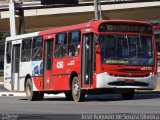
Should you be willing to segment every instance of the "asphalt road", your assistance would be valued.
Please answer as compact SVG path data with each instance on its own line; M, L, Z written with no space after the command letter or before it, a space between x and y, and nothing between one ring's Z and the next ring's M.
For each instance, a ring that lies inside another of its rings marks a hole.
M64 97L60 98L55 98L47 97L46 99L45 97L43 101L35 101L31 102L26 100L26 97L0 97L0 113L7 113L36 114L60 114L58 113L65 114L73 114L94 113L99 113L103 114L108 113L160 113L160 93L145 93L141 94L137 93L134 98L134 100L122 100L120 95L119 94L115 94L97 95L88 96L86 101L77 103L78 102L70 101L66 101Z
M28 120L32 119L36 120L53 119L53 117L57 120L62 120L58 118L66 119L71 120L73 120L71 119L78 120L83 119L82 115L87 114L118 114L125 113L138 114L160 114L160 93L156 92L146 92L141 93L136 93L133 100L122 100L121 95L119 94L94 95L87 96L86 101L77 103L78 102L71 101L67 101L66 102L65 97L55 98L49 97L45 97L43 101L32 101L34 102L27 101L26 97L13 97L15 96L9 97L0 97L0 119L6 117L6 115L12 116L16 117L16 115L20 118L24 118L21 120ZM94 116L88 116L88 120L89 118ZM160 119L160 115L159 115L159 119ZM71 115L66 115L69 114ZM74 115L77 114L79 115Z

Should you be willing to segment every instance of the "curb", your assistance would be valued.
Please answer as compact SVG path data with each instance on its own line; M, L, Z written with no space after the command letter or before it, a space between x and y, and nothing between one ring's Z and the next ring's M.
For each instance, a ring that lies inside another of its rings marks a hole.
M0 92L0 96L26 96L26 94L24 93L12 92Z
M22 92L0 92L0 96L7 97L14 97L12 96L17 97L26 97L26 93ZM65 94L63 93L61 93L56 95L52 94L44 94L44 97L53 97L54 98L65 97Z

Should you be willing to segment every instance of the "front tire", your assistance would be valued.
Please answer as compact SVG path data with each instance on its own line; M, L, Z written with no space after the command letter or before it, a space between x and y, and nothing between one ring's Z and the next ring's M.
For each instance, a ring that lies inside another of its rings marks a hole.
M72 96L74 101L79 102L84 100L85 98L85 94L83 90L81 90L79 81L78 77L74 77L72 81Z
M122 98L125 100L129 100L133 99L134 95L134 89L130 89L132 90L129 90L129 92L124 93L126 92L122 93L121 94Z
M31 78L28 78L26 82L25 88L26 94L28 101L33 101L38 100L39 96L39 95L38 91L33 91L33 86Z

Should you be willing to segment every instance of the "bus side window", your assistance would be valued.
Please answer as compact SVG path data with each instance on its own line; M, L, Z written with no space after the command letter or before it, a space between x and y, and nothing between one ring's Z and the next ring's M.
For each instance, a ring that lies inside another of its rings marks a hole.
M12 46L11 42L7 42L6 57L6 62L9 64L11 61L11 46Z
M42 39L44 38L40 37L35 37L33 38L32 47L32 60L36 61L37 60L42 60Z
M59 33L61 34L57 34L56 37L56 41L55 54L55 58L61 58L66 56L66 46L67 38L67 34L65 33Z
M21 57L21 61L24 62L30 61L31 57L31 43L32 39L30 38L26 38L28 39L24 39L22 40L22 44Z
M69 57L73 57L78 56L78 54L80 50L80 38L81 34L80 31L74 31L69 33L68 46L68 55Z

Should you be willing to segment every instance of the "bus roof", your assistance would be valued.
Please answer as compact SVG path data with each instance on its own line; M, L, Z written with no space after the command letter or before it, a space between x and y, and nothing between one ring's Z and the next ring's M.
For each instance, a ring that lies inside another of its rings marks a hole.
M85 23L68 26L65 26L51 29L42 31L40 31L39 35L45 35L50 34L63 32L67 31L71 31L80 29L92 27L95 31L98 31L98 28L101 23L118 23L116 22L121 23L128 23L137 24L150 25L151 27L151 24L146 22L139 21L129 20L100 20L102 21L98 20L93 20Z
M47 35L57 33L68 31L78 30L80 29L92 27L95 31L98 31L98 28L101 23L127 23L140 24L147 25L151 25L150 23L138 21L130 20L92 20L90 21L85 23L73 25L60 27L55 28L47 30L45 30L37 32L25 34L14 36L16 37L8 37L7 36L6 41L18 40L20 39L32 37L39 36Z

